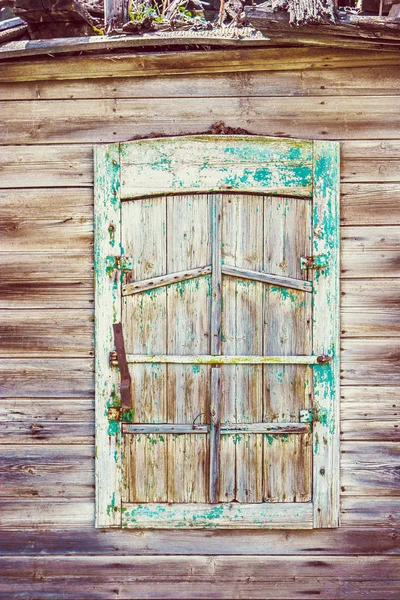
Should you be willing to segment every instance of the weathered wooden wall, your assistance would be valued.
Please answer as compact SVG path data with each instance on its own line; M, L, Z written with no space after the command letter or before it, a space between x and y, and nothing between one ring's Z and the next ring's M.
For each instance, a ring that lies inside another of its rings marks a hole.
M399 491L400 317L400 112L400 68L388 59L353 59L314 53L312 62L300 61L294 51L281 65L237 63L242 72L230 73L236 65L226 66L224 73L190 75L191 67L187 60L170 68L183 74L147 77L127 77L126 60L108 61L107 79L81 79L86 72L96 77L105 59L76 59L75 72L69 60L46 59L30 64L0 65L0 78L10 80L0 86L1 141L0 189L0 338L1 342L0 455L0 551L0 598L297 598L396 599L400 596ZM342 527L336 530L255 532L182 531L162 532L99 531L94 529L93 275L92 270L93 228L93 145L156 132L166 134L206 131L217 120L258 134L342 140L342 474ZM349 68L349 63L374 66Z

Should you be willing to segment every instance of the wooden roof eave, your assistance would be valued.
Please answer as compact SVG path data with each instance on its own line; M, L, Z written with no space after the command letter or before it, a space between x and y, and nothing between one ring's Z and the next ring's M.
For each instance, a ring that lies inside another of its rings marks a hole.
M248 22L276 43L290 43L304 45L317 45L359 49L368 49L394 51L400 50L400 19L392 19L387 17L369 16L362 16L350 13L337 11L335 18L335 22L327 21L316 23L295 26L291 24L289 14L285 11L274 12L271 8L260 5L253 7L247 7L245 10Z
M146 48L161 48L177 46L206 46L230 48L241 47L259 47L273 45L268 37L250 27L239 28L228 28L220 28L208 31L186 31L156 32L137 35L100 35L84 37L58 38L39 40L26 40L9 42L0 46L0 60L33 56L103 51L109 52L115 50L121 51L133 49L142 50Z

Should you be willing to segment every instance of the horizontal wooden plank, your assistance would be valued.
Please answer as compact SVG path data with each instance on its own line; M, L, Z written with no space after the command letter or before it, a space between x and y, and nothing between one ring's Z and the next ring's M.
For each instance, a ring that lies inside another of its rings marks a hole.
M36 252L60 252L64 251L80 253L91 250L93 246L93 218L83 219L75 217L64 218L60 215L57 219L28 219L22 216L15 216L11 218L5 218L0 221L0 252L17 252L21 253ZM21 214L16 211L15 215Z
M47 444L92 445L95 437L95 425L93 421L87 422L80 422L66 423L62 421L50 422L44 420L39 422L23 421L0 422L0 444L14 445Z
M384 96L392 96L399 93L398 69L394 66L359 67L351 72L346 68L282 71L247 72L204 74L200 77L196 75L186 75L164 76L161 87L159 77L137 77L129 79L117 77L93 80L87 79L75 79L63 81L43 81L11 83L3 83L0 89L0 100L42 100L116 98L213 97L302 96L327 96L344 95L367 96L371 95Z
M383 386L372 387L362 386L358 387L346 386L341 386L341 420L361 420L374 422L381 421L395 420L400 414L400 388L394 387L387 387Z
M61 600L74 600L78 597L82 600L92 600L94 588L97 599L108 599L117 593L121 600L169 599L174 600L178 598L190 599L211 598L227 599L249 597L262 600L285 600L289 597L294 600L305 598L312 592L323 600L341 600L345 598L351 600L375 600L380 597L389 600L398 600L400 580L350 580L334 577L290 577L290 573L284 578L273 579L269 582L255 580L222 582L210 578L188 580L184 577L170 578L163 580L162 585L155 588L154 581L155 577L144 579L113 578L105 576L103 570L95 577L60 577L43 580L19 579L21 578L9 579L0 585L0 591L6 599L15 594L20 597L26 597L31 594L44 600L56 597Z
M349 280L343 279L341 287L341 337L373 336L384 337L384 336L393 337L400 335L400 305L398 300L400 293L400 279L387 279L383 281L378 279L358 280Z
M56 398L31 398L14 398L0 399L0 422L29 422L34 423L44 421L56 423L60 423L67 422L72 424L77 423L88 423L92 424L94 421L94 399L86 397L80 398L66 398L61 402Z
M391 420L385 421L382 420L374 422L363 420L346 420L341 422L341 439L347 441L352 441L356 440L365 441L373 441L400 442L400 427L399 420L395 421Z
M100 143L124 141L151 134L170 135L196 134L209 131L216 119L221 120L233 127L243 127L244 122L249 133L291 138L358 140L365 138L378 139L397 139L400 117L391 110L394 100L390 97L348 97L331 98L309 97L270 98L248 98L244 104L240 98L214 98L211 109L205 111L203 98L124 99L45 101L30 101L0 102L1 113L8 126L0 135L0 143L6 145L14 143L16 137L21 144L78 143ZM74 63L75 74L78 66ZM9 131L14 132L10 138Z
M362 140L354 140L341 145L341 158L345 160L352 159L389 159L400 158L400 139L386 139L380 140L364 139ZM358 74L357 70L354 74Z
M1 254L0 281L0 308L24 308L83 309L93 307L94 301L93 278L93 252L79 253L64 252L60 253L15 253L11 252Z
M5 398L12 397L43 398L49 397L70 398L92 397L94 393L94 365L92 359L72 359L68 358L58 359L43 359L13 358L13 359L0 359L1 391L1 397Z
M124 51L133 52L137 49L141 50L145 47L155 50L160 47L189 46L200 46L204 45L231 48L242 45L249 46L270 46L270 39L256 32L250 27L240 28L240 36L236 28L228 27L211 28L213 29L182 29L178 30L154 31L125 35L99 33L86 36L68 37L45 39L14 40L6 45L4 43L0 51L0 60L10 59L62 54L70 54L90 52ZM19 21L25 25L23 19L13 19L14 22Z
M390 558L377 556L365 556L329 557L313 560L313 556L308 557L298 556L250 556L245 559L241 556L170 556L166 555L152 556L119 556L118 561L110 561L110 556L74 556L0 557L0 567L5 580L16 578L25 579L33 578L38 569L44 581L59 577L78 578L82 577L93 578L101 574L110 581L127 580L131 585L136 581L149 579L154 581L155 574L161 570L166 581L180 580L186 582L216 581L222 583L245 582L247 573L247 581L270 583L305 577L328 577L351 580L374 580L397 579L400 558L394 555ZM268 598L276 597L268 593ZM201 597L199 594L190 597ZM284 598L289 596L278 596Z
M91 145L42 145L39 152L35 146L13 145L7 145L1 148L0 188L33 188L50 186L55 187L91 187L93 183L93 151Z
M383 159L363 158L348 158L343 160L341 170L341 180L352 183L365 182L400 182L399 165L399 159L391 156Z
M341 227L341 278L380 277L397 277L400 260L400 226L388 226Z
M27 355L34 357L45 357L54 358L58 356L88 357L94 355L94 319L93 310L50 310L46 309L28 310L22 309L14 311L6 310L0 312L0 357L21 357Z
M58 220L62 219L69 220L74 219L80 222L93 220L93 193L91 189L87 188L44 188L34 189L21 187L14 189L0 190L0 216L2 220L21 218L28 220Z
M203 531L155 530L132 531L108 530L100 531L86 525L80 528L36 529L9 529L3 537L0 552L2 556L18 555L31 556L36 554L45 555L156 555L165 553L166 547L171 555L190 555L194 554L207 555L301 555L305 556L342 555L400 555L400 539L395 530L388 528L354 528L342 527L332 530L283 531L275 530L233 530L227 535L224 531L214 530ZM30 505L31 501L22 500L22 505ZM58 502L60 507L60 500L51 500L51 506Z
M396 386L400 385L400 371L399 367L400 355L398 342L396 338L390 338L386 339L378 338L359 338L357 339L343 339L341 345L341 383L344 385L359 385L363 386L370 385L391 385Z
M0 497L34 497L49 498L53 497L94 498L94 446L85 446L23 445L2 445L0 456L0 474L2 482L0 490Z
M88 527L94 529L94 500L82 498L50 498L24 497L17 499L21 510L15 511L15 498L0 498L0 509L2 517L2 527L14 529L43 529L78 528ZM324 542L320 548L324 548L328 540L344 528L377 528L379 532L384 528L388 530L400 527L400 497L370 497L366 496L357 497L344 495L341 502L341 527L337 530L321 530L320 535L325 534ZM141 540L145 543L151 532L118 531L133 551L133 544ZM212 546L212 540L217 532L209 531L197 532L210 541L210 550ZM188 544L195 534L186 531L180 533ZM256 554L271 550L268 544L263 543ZM227 534L221 532L222 541L229 549ZM288 542L294 535L298 536L301 531L286 533ZM309 540L316 532L302 532ZM185 546L180 546L177 554L186 554ZM371 540L368 553L374 552L374 547ZM264 531L262 535L268 535L268 531ZM307 540L302 541L307 548ZM156 551L150 546L151 553ZM161 544L159 550L164 551Z
M399 466L400 448L398 444L387 442L358 442L341 442L341 489L343 494L373 496L381 494L387 496L400 496L400 471Z
M397 225L400 221L400 185L392 183L375 183L381 179L379 177L374 183L360 183L356 184L346 183L342 183L341 188L341 221L342 225Z
M19 81L81 79L119 77L149 76L179 74L196 74L229 72L302 70L321 67L330 68L374 66L400 65L399 55L395 52L364 51L360 50L307 48L278 48L248 49L244 48L236 50L198 51L131 54L115 54L95 56L52 57L51 60L2 61L0 71L0 82Z

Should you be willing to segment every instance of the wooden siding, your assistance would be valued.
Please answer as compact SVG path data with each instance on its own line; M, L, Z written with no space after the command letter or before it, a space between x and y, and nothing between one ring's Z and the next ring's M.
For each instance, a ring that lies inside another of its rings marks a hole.
M349 68L349 52L331 56L315 49L307 54L290 49L294 67L275 70L253 50L243 72L223 73L225 67L209 61L207 68L197 62L193 69L188 59L175 76L127 78L132 60L80 59L80 73L101 73L100 61L107 65L106 79L76 79L76 62L40 59L32 72L22 63L8 70L9 81L0 87L2 116L0 186L0 371L0 521L3 529L0 546L0 597L81 598L145 598L208 597L295 598L398 599L400 591L399 561L400 504L399 500L400 318L400 121L393 108L399 103L400 77L393 55L365 69L366 57L359 53L358 68ZM219 119L259 134L341 140L342 198L341 202L342 278L341 528L329 531L99 531L94 529L93 216L93 144L122 141L153 132L175 134L203 132ZM161 574L163 580L156 592L153 580ZM155 59L152 74L160 68Z

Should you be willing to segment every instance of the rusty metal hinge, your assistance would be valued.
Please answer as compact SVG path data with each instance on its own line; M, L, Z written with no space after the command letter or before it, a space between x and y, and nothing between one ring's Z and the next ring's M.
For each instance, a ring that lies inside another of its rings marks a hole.
M124 343L123 332L121 323L113 323L114 338L116 349L117 360L121 378L120 385L121 405L121 409L130 410L131 408L131 378L127 361Z
M300 257L300 264L301 270L314 269L323 269L328 267L329 263L327 255L323 254L319 255Z
M124 255L117 256L106 256L106 269L107 273L111 273L115 270L124 271L129 271L133 269L133 262L132 258Z

